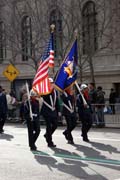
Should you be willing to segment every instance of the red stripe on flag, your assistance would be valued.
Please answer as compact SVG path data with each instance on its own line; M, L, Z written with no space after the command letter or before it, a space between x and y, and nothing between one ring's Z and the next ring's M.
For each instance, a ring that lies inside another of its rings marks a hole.
M33 85L33 89L40 95L42 95L49 94L51 90L50 86L51 88L51 85L47 76L44 80L34 86Z
M49 67L54 67L54 51L52 50L50 50L49 63Z

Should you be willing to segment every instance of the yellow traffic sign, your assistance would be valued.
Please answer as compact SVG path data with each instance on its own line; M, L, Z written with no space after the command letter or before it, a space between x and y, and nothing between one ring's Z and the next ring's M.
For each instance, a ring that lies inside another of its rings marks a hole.
M9 79L11 81L12 81L19 75L19 71L16 67L11 64L10 65L9 64L5 70L4 69L3 75Z

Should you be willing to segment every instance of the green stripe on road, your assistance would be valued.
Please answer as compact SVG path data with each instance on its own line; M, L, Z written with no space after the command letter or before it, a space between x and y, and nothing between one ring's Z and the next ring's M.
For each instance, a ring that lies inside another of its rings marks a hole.
M33 154L41 156L50 157L59 157L65 159L71 160L84 161L89 161L102 163L116 165L120 165L120 161L119 160L115 160L101 159L93 158L89 157L91 158L77 156L73 155L61 154L54 153L56 154L49 154L44 152L38 151L34 151Z

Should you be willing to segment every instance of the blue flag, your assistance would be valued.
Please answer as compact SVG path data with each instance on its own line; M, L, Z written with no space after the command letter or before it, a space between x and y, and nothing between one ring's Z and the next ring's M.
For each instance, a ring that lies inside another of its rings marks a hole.
M77 77L77 63L78 59L77 48L77 39L76 39L73 44L69 52L65 58L59 70L55 80L55 84L56 88L60 90L61 91L62 91L68 88L69 87L76 81Z

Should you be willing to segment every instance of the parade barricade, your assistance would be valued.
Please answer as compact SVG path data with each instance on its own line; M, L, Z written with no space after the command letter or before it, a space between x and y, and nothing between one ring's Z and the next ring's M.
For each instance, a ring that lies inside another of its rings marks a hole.
M104 105L103 103L104 108L103 109L104 115L105 127L115 127L120 128L120 103L112 104L105 103ZM20 104L16 104L18 105L14 105L10 110L9 108L8 113L7 122L22 122L20 115ZM60 116L62 117L59 117L58 121L58 125L66 125L65 119L64 116ZM94 113L97 120L97 108L95 108L102 105L100 104L92 104L92 108L95 110ZM77 122L78 126L80 125L81 127L81 120L80 120L77 112ZM44 125L45 123L45 122L42 116L40 116L41 125ZM115 113L114 115L111 109L111 105L114 105L115 107ZM96 124L93 120L93 126L96 127ZM76 113L77 111L77 106L76 108Z
M100 108L102 105L103 109L103 113L104 117L105 127L116 127L120 128L120 103L110 104L106 102L105 104L92 104L92 108L94 109L94 113L96 118L96 123L94 120L93 122L93 126L97 125L98 117L97 117L98 115L99 106ZM114 108L114 111L111 110Z

